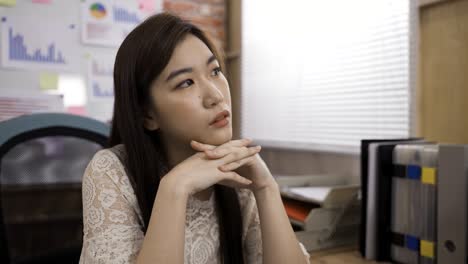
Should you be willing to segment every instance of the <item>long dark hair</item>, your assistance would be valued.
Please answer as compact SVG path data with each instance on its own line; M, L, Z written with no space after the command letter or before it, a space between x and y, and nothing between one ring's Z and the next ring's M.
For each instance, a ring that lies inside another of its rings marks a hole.
M169 171L167 159L167 155L164 151L159 130L151 131L144 128L143 123L147 109L151 106L150 95L150 85L161 73L168 63L176 46L186 35L191 34L204 42L216 57L223 68L223 61L215 47L202 31L194 25L176 16L167 13L163 13L150 17L134 29L124 40L117 53L114 69L115 102L110 140L110 147L123 143L127 154L126 167L131 181L143 216L145 233L148 225L155 197L162 177ZM238 196L234 189L219 185L215 185L215 197L219 228L221 257L224 263L244 263L242 247L242 220Z

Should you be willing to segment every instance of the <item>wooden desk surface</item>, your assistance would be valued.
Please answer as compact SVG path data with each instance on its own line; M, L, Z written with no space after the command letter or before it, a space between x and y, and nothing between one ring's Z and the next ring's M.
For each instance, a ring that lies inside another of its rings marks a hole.
M339 248L333 249L314 252L310 252L311 257L310 259L312 264L359 264L363 263L364 264L377 263L381 264L390 262L381 262L369 261L362 258L356 247L347 247L345 248Z

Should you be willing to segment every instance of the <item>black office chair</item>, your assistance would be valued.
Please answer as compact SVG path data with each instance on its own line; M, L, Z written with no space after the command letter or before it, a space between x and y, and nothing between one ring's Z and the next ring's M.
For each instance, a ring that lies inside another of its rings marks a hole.
M82 217L81 180L86 166L96 152L106 146L109 133L109 125L89 118L66 114L32 114L11 119L0 123L0 263L78 263L82 244Z

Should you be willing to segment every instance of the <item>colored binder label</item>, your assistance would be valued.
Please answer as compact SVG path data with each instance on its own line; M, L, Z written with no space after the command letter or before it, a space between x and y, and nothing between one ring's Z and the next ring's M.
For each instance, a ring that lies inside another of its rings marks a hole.
M418 238L412 236L406 235L405 238L405 243L407 248L413 251L419 251L419 242Z
M393 176L396 177L402 178L406 178L406 165L404 165L394 164L393 169Z
M422 180L421 178L422 183L426 184L430 184L435 185L436 183L436 170L437 169L433 168L424 167L422 170Z
M434 258L434 243L430 241L425 240L421 240L420 243L420 255L426 257L430 258Z
M411 179L418 180L421 178L421 168L420 166L412 165L408 165L407 168L407 178Z

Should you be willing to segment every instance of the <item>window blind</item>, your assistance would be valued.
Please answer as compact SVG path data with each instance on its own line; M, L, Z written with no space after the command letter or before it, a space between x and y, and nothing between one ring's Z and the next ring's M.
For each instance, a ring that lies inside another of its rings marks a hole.
M417 21L411 18L413 11L409 0L305 1L296 0L284 1L243 1L242 14L242 46L241 69L242 76L241 107L241 136L251 138L263 145L273 147L358 153L360 140L364 138L387 138L406 137L410 135L412 124L411 89L414 85L414 38L411 34Z

